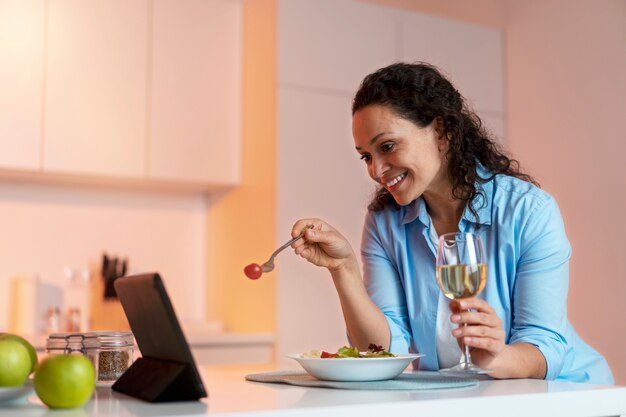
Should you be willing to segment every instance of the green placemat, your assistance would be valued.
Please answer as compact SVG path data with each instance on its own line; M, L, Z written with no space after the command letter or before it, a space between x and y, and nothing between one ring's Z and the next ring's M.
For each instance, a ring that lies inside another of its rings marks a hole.
M250 374L245 376L245 380L257 382L290 384L298 386L364 390L435 390L468 387L474 386L478 384L478 380L460 377L424 374L416 373L404 373L393 379L382 381L352 382L333 381L319 380L302 371L276 371L274 372Z

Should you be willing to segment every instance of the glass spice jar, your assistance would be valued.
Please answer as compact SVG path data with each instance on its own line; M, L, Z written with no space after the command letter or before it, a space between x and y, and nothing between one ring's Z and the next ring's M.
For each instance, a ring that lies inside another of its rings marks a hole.
M46 352L51 355L56 354L82 354L89 358L94 366L96 375L98 375L98 359L101 345L97 334L93 332L85 333L51 333L46 341Z
M97 382L101 384L113 383L129 368L133 361L134 345L133 333L129 331L97 331L97 336L100 344L100 348L98 362L99 366L97 376Z

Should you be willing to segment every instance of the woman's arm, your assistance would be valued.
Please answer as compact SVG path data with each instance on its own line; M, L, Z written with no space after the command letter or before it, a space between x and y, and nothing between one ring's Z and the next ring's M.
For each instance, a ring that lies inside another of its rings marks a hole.
M539 201L520 222L519 247L511 305L512 322L507 345L501 321L493 310L484 300L472 298L450 303L452 312L451 321L469 326L453 330L453 335L471 347L472 358L479 366L493 370L492 376L499 378L522 378L526 377L552 379L559 375L568 346L565 334L567 326L566 303L568 285L570 248L557 204L551 197Z
M481 368L493 370L489 375L495 378L533 378L544 379L546 374L546 362L544 356L534 345L523 342L505 344L505 336L501 321L493 309L484 300L476 298L470 298L462 300L454 300L449 304L452 312L451 321L460 325L468 324L468 326L456 328L452 333L461 343L469 345L473 362Z
M390 349L390 329L383 313L371 300L362 281L356 260L352 265L343 268L330 271L336 289L338 293L349 337L353 345L363 351L367 350L370 343L383 346L386 351Z
M296 242L292 245L296 253L313 264L327 268L331 274L336 289L338 293L349 337L353 345L362 350L367 350L369 344L374 343L388 349L390 344L390 330L384 315L369 297L362 280L355 253L345 238L336 230L326 223L318 219L305 219L297 221L292 230L292 235L297 236L306 225L313 224L314 228L306 231L303 239Z
M505 345L504 349L492 365L494 372L490 375L496 378L529 378L544 379L546 375L546 364L545 359L541 352L534 346L528 343L520 342L511 344Z

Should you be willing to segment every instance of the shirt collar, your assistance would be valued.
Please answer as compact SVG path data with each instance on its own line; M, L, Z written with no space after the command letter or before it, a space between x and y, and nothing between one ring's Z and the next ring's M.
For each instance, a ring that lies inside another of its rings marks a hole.
M472 205L478 216L478 221L474 216L467 205L463 213L462 219L468 222L486 225L491 225L492 196L493 186L493 178L488 181L483 183L477 181L475 185L478 193L472 203ZM404 213L401 217L401 224L405 225L412 222L417 219L426 226L430 226L430 217L427 211L425 202L421 196L403 208ZM478 164L477 171L478 176L485 179L493 175L482 166Z
M422 197L420 196L408 205L403 208L404 212L403 216L401 218L401 224L405 225L412 222L419 217L420 221L427 227L430 223L429 216L426 210L426 206L424 201Z

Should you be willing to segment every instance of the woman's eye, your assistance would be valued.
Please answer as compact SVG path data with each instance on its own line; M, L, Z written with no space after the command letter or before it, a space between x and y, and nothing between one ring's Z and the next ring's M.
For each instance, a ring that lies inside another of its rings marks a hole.
M388 152L392 150L395 146L395 144L391 143L385 143L381 145L380 149L384 152Z
M362 154L360 158L362 160L366 161L366 162L370 160L371 158L372 157L368 154Z

